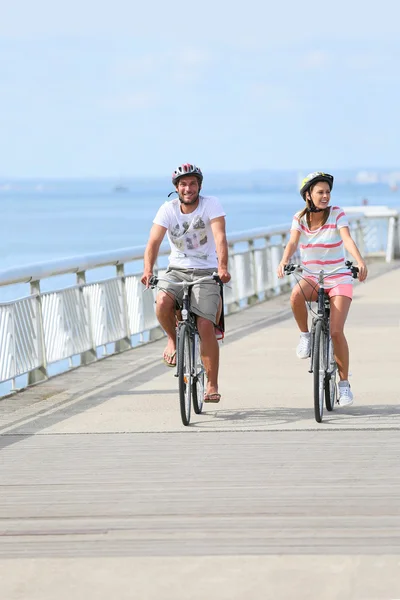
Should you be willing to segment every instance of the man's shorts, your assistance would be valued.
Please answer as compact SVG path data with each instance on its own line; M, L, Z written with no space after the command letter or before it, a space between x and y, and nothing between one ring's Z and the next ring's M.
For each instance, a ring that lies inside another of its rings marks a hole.
M220 301L220 285L216 282L211 280L191 286L191 308L192 312L199 316L209 320L215 324ZM218 269L187 269L177 268L173 267L169 267L165 275L169 279L176 281L192 281L198 278L213 274ZM175 286L165 281L160 281L160 290L172 294L180 305L182 304L183 290L181 287Z

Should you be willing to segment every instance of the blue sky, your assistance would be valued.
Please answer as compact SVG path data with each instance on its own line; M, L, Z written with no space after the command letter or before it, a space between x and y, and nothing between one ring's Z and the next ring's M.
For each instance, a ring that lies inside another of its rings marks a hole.
M183 162L194 162L209 172L263 169L326 169L378 167L398 168L400 160L400 3L396 0L319 2L311 0L273 3L261 0L236 3L205 0L193 3L74 0L59 2L44 0L15 0L2 7L0 26L0 177L75 177L164 175Z

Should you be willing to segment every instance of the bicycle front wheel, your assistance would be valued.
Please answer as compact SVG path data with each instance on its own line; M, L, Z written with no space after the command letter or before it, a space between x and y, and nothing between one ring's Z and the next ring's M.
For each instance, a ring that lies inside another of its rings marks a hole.
M327 372L325 376L325 404L328 411L332 411L337 400L337 367L336 362L334 356L332 340L331 338L326 337L327 351L326 350L327 362Z
M315 418L318 423L322 422L324 403L325 373L324 346L324 336L322 326L322 321L317 321L314 335L313 356L314 402L314 410Z
M191 338L188 323L183 323L179 325L178 336L177 365L178 376L179 394L180 408L182 423L186 426L190 424L191 402L192 379L191 364Z
M200 353L200 340L199 335L197 332L195 335L195 339L193 357L194 372L192 393L193 403L194 410L196 414L201 414L203 406L204 392L205 372Z

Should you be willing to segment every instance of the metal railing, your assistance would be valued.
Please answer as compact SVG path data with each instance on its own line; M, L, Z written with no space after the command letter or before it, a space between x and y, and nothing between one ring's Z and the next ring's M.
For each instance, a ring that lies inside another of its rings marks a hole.
M84 257L69 258L0 272L0 286L9 286L27 282L30 287L27 297L0 303L0 383L9 382L9 389L0 389L0 395L49 378L51 365L59 365L58 372L77 366L87 364L112 353L120 352L163 335L155 315L155 291L145 291L140 281L144 247L135 247ZM227 237L230 251L229 266L233 281L225 290L225 311L230 314L289 289L290 282L276 278L276 270L289 235L289 225L241 232ZM382 207L376 211L369 209L345 209L351 215L350 224L354 238L364 256L377 257L390 261L400 256L399 233L399 213ZM41 291L41 283L62 274L73 274L76 280L73 284L49 291ZM114 275L98 281L87 282L87 273L100 267L115 268ZM161 272L165 267L169 249L163 244L155 270ZM126 274L125 269L129 264L134 273Z

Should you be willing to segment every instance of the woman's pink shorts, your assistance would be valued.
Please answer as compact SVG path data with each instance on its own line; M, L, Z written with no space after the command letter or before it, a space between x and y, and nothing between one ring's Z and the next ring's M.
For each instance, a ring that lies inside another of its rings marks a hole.
M326 292L330 298L334 296L345 296L351 299L352 299L353 295L353 285L351 284L340 284L328 289L326 289Z
M347 297L351 299L353 298L353 284L339 284L329 289L325 290L329 298L336 296L343 296ZM314 290L318 290L318 284L316 279L309 277L305 280L313 286Z

